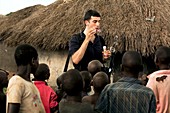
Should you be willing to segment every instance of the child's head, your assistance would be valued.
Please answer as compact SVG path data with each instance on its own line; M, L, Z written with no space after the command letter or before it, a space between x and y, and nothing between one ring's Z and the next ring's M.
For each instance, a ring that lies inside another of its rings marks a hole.
M8 72L7 72L4 70L0 69L0 87L1 91L4 87L7 87L8 83Z
M169 69L170 67L169 68L170 64L170 48L165 46L162 46L158 48L155 54L155 63L159 68L165 68ZM161 66L161 65L165 65L162 67Z
M94 81L92 81L93 87L95 92L99 92L100 93L109 82L109 80L108 75L104 72L99 72L95 74L92 80Z
M88 70L92 75L93 76L98 72L102 70L103 64L98 60L91 60L93 61L89 62L88 66Z
M123 73L130 73L125 75L125 76L129 76L131 77L138 78L139 71L140 72L143 70L142 59L141 55L136 51L128 51L126 52L125 52L122 58L122 69Z
M44 81L49 79L50 75L50 70L47 64L42 63L41 65L40 63L37 69L35 75L34 73L35 80L37 80Z
M91 72L86 71L82 71L80 72L81 74L85 84L83 90L83 91L88 92L92 91L91 90L91 83L92 77L90 73Z
M83 79L79 71L75 69L71 69L67 71L67 72L63 74L63 83L62 81L63 85L62 86L64 91L65 91L68 96L75 96L81 94L81 93L83 90Z
M26 44L21 44L23 45L19 45L16 49L14 55L17 66L23 66L30 65L31 67L31 73L34 74L35 74L35 72L37 68L39 63L38 60L38 54L36 49L30 45Z
M61 89L62 85L63 76L65 72L63 73L56 79L56 84L57 82L58 89Z

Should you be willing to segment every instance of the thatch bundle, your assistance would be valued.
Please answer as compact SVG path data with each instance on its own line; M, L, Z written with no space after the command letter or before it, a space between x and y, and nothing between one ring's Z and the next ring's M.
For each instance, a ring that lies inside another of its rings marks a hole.
M156 48L161 45L170 46L170 0L114 0L57 0L56 2L46 7L42 7L31 13L26 17L20 14L22 10L14 13L17 16L8 15L8 19L4 19L3 22L3 26L0 26L0 33L4 39L4 43L11 46L15 46L21 43L30 43L43 49L49 50L64 49L68 48L68 42L73 34L82 31L84 26L83 23L83 16L86 11L90 9L94 9L100 12L102 16L102 32L101 34L105 39L108 46L112 46L118 51L136 50L140 52L144 56L148 56L154 53ZM14 18L15 22L12 21ZM0 20L0 25L2 24Z

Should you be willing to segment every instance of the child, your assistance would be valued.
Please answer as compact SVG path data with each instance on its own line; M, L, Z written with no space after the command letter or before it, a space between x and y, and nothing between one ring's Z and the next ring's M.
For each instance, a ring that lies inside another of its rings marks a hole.
M88 71L91 73L92 77L98 72L102 71L103 64L98 60L91 60L93 61L89 62L88 67Z
M92 113L94 112L91 106L90 105L90 104L85 103L81 103L82 98L83 84L83 80L79 71L75 69L72 69L68 70L65 74L64 72L63 79L63 86L62 84L63 89L66 93L67 95L66 99L62 99L59 104L59 112L62 113Z
M41 63L43 64L39 64L39 65L36 72L34 76L35 77L34 81L35 79L34 83L38 89L40 93L41 99L43 103L46 113L52 113L56 111L57 109L58 102L57 101L57 96L56 94L51 87L47 86L47 83L44 81L47 80L50 76L50 71L48 65Z
M6 95L4 91L4 88L7 88L8 82L8 72L7 72L4 70L0 69L0 109L1 113L6 113Z
M35 85L33 84L32 83L30 79L30 74L35 74L35 72L39 64L38 58L38 54L36 49L30 45L26 44L22 44L17 47L14 54L16 63L17 65L17 71L16 75L12 76L12 77L9 81L9 82L7 90L7 113L45 113L45 111L40 97L39 92Z
M56 82L58 87L57 88L56 93L58 97L57 100L58 104L60 102L62 98L66 98L66 93L63 91L62 86L62 80L64 73L63 73L57 78Z
M99 72L95 74L92 80L92 84L94 92L94 94L89 96L85 96L82 98L82 102L86 102L90 103L93 107L95 106L97 101L99 97L101 92L104 88L109 82L109 79L106 73L104 72Z
M81 71L80 74L81 74L84 81L84 86L83 90L82 97L89 95L88 94L91 90L91 83L92 77L90 73L91 72L85 71Z

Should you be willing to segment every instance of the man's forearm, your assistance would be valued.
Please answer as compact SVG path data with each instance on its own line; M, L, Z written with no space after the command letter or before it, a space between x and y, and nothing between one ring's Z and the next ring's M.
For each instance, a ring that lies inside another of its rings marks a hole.
M78 64L82 59L84 55L88 45L89 41L85 39L84 41L78 50L72 55L72 59L73 63Z

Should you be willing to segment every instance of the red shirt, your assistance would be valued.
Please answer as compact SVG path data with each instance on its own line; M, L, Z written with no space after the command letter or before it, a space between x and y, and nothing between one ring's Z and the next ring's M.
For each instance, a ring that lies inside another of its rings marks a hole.
M58 104L57 100L57 96L53 89L50 87L46 85L44 81L34 81L34 83L38 89L40 93L41 99L43 103L46 113L50 113L50 108L53 108L57 106Z

